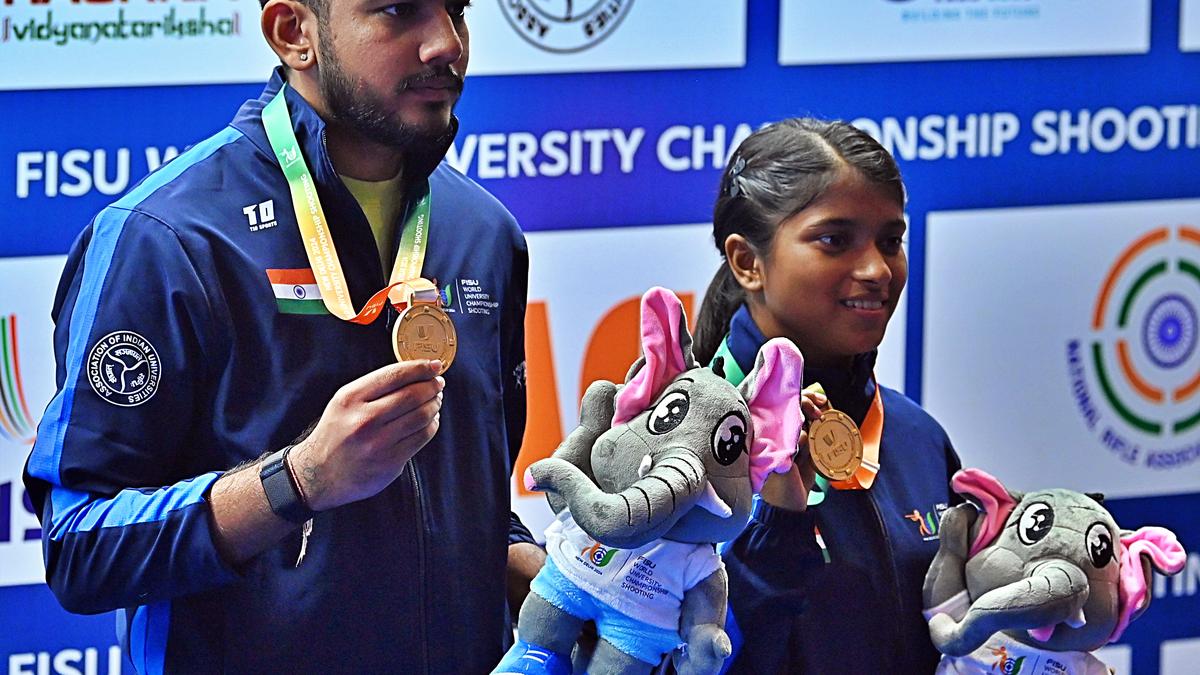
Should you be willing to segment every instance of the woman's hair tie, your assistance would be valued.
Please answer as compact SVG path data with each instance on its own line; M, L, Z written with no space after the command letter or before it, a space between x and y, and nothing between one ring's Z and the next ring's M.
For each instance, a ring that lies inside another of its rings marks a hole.
M743 192L740 183L740 175L745 168L747 163L744 158L739 153L735 157L731 165L729 173L728 185L726 189L727 194L732 198L736 198Z

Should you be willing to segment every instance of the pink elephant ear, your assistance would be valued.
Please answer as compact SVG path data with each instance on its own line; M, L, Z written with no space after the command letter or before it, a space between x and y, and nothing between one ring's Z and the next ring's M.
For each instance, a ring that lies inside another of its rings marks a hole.
M793 343L785 338L774 338L760 348L754 369L747 376L740 388L751 414L753 435L749 453L751 482L754 493L759 493L768 475L773 472L785 473L791 469L798 442L802 424L800 401L803 373L803 357Z
M648 290L641 298L641 335L642 357L631 371L625 385L616 395L613 425L625 423L648 408L668 384L680 374L697 366L692 355L690 335L687 330L682 302L670 291L659 286Z
M984 471L974 468L958 470L951 479L951 485L955 492L971 498L983 512L978 522L979 528L975 539L968 554L972 557L996 539L1016 505L1016 501L1006 488L996 478Z
M1185 551L1171 531L1160 527L1144 527L1132 532L1123 532L1118 549L1120 579L1119 594L1119 613L1118 622L1109 641L1116 641L1136 615L1148 605L1150 573L1143 563L1143 558L1156 569L1165 574L1175 574L1182 570L1187 558Z

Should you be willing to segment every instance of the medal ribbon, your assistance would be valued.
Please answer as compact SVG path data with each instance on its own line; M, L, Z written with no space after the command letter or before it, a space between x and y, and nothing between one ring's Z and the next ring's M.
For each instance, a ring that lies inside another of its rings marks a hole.
M841 490L865 490L871 488L880 468L879 453L884 417L884 413L879 386L876 381L874 397L860 428L860 435L863 445L863 455L861 463L856 473L846 480L831 482L832 487Z
M393 305L403 305L412 296L420 301L435 302L438 289L430 282L420 278L428 237L431 195L427 181L418 187L419 197L410 209L403 226L399 248L387 286L374 294L358 313L354 310L345 276L316 189L315 181L301 152L286 103L286 83L264 108L261 115L268 139L287 181L304 246L325 306L335 317L358 324L371 324L380 314L390 297Z

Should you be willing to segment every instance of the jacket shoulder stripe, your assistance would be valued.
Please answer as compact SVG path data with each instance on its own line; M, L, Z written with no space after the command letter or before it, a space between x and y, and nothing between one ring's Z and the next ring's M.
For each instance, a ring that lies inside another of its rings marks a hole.
M194 146L148 177L113 205L99 213L93 225L93 236L85 255L83 277L71 316L63 386L52 400L43 417L28 467L30 474L53 485L61 484L59 471L64 440L71 416L76 386L79 380L82 364L100 301L100 297L117 244L131 208L192 166L215 153L218 149L243 137L241 131L228 127L221 132Z
M52 540L62 540L67 534L88 532L101 528L120 527L162 521L172 512L202 502L212 484L220 477L221 473L211 472L152 492L126 488L110 499L97 499L94 495L65 488L53 488L51 493L54 509L49 535Z
M206 159L223 147L244 137L242 132L232 127L226 127L220 132L196 144L149 176L114 203L113 206L126 209L133 209L160 188L174 180L188 169Z
M84 258L83 274L75 304L70 317L68 346L65 361L65 376L62 386L48 406L38 430L37 438L29 462L28 469L30 474L53 485L60 484L59 469L63 445L73 406L75 392L79 379L85 352L98 308L101 290L129 211L107 208L98 215L93 225L93 235Z

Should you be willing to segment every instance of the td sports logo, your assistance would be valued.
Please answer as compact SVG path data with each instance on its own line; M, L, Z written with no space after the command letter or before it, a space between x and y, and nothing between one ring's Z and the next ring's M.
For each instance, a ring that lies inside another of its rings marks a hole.
M1090 331L1082 337L1068 341L1066 354L1073 398L1085 424L1105 448L1128 464L1161 470L1179 469L1200 460L1200 353L1197 349L1200 299L1200 229L1183 225L1156 228L1133 239L1115 259L1103 277L1092 308Z
M570 53L583 51L599 43L613 33L628 14L633 4L633 0L497 0L504 15L513 29L524 39L531 44L546 51L558 53Z

